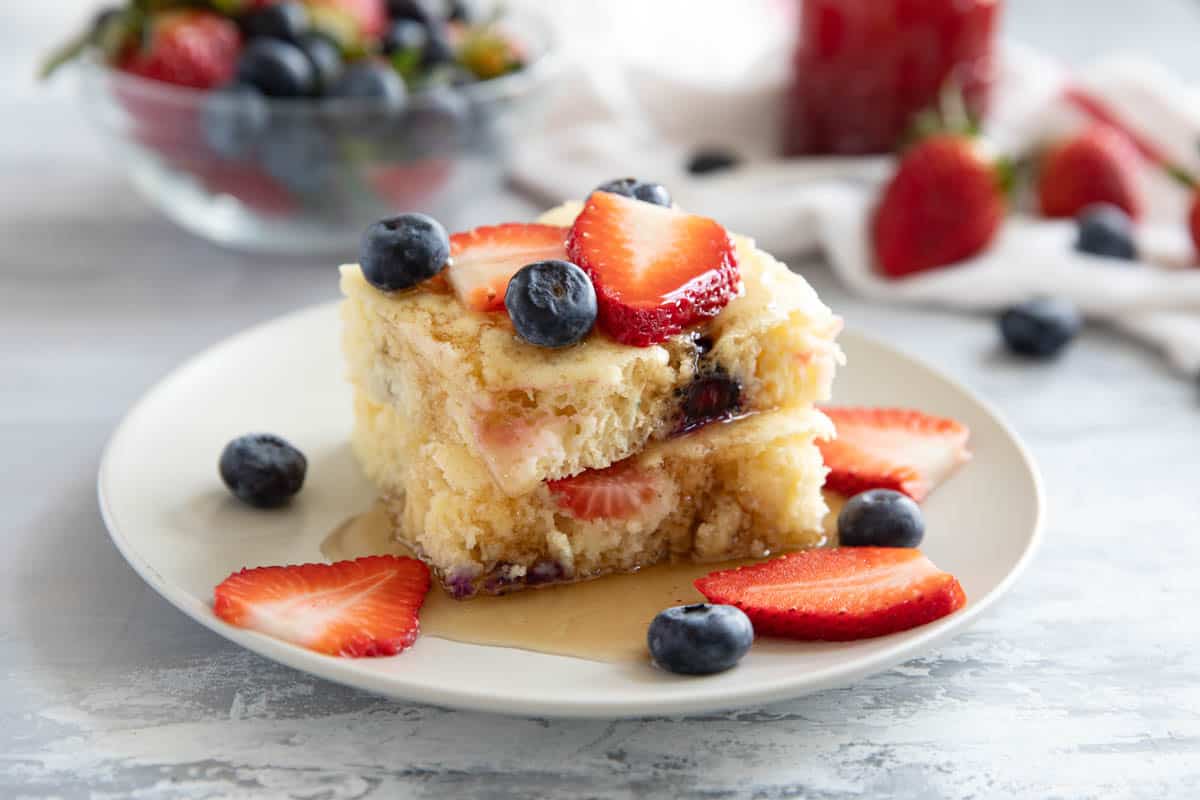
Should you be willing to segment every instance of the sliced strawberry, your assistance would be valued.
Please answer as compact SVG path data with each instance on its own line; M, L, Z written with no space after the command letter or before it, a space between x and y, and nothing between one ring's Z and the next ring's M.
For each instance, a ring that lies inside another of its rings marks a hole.
M450 239L452 260L447 272L447 277L461 302L475 311L496 311L504 309L504 298L509 280L522 266L542 260L567 258L565 244L568 228L539 224L508 223L494 226L485 226L454 234Z
M577 475L548 482L548 488L555 497L560 507L570 512L575 518L585 520L608 519L626 519L637 516L641 510L659 497L660 491L654 478L627 461L622 461L603 469L587 470Z
M915 410L888 408L822 408L832 421L837 431L837 439L817 442L830 471L825 487L848 496L873 488L885 488L903 492L920 502L956 468L971 457L966 445L970 429L955 420L931 416Z
M940 570L918 550L905 548L845 547L794 552L759 564L715 572L695 581L696 588L711 602L737 606L749 616L757 634L807 640L847 641L881 636L917 627L953 613L964 606L967 598L955 577Z
M598 190L592 193L571 229L567 246L572 260L592 276L598 298L598 325L613 338L626 345L645 346L661 342L687 326L717 315L735 294L739 280L735 248L726 230L714 220Z
M215 588L214 614L232 625L255 630L321 653L351 657L396 655L414 642L419 632L418 613L431 584L427 565L411 557L375 556L327 564L309 564L245 569L231 575Z

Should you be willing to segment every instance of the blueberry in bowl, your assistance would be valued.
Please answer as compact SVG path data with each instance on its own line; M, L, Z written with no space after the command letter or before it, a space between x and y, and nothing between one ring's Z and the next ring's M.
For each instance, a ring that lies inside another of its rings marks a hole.
M373 220L420 208L457 227L469 199L499 184L516 132L535 126L541 100L557 72L557 53L549 27L538 17L475 4L392 0L160 1L150 5L130 0L97 16L81 34L48 59L47 72L69 61L79 73L84 108L126 168L132 183L176 223L213 241L245 249L287 252L352 252L362 228Z

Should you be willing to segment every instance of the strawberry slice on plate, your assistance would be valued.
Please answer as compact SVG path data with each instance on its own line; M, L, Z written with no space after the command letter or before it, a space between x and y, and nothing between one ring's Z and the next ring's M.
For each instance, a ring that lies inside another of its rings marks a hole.
M821 410L832 420L837 431L837 439L817 441L826 465L830 470L824 487L848 497L869 489L884 488L904 492L918 502L922 501L959 466L971 458L966 446L970 429L955 420L929 415L911 409L826 407Z
M325 654L352 657L387 656L398 654L414 642L419 632L418 614L431 584L428 566L414 558L390 556L374 556L327 564L310 564L244 569L229 576L215 588L214 614L233 625L254 630Z
M967 599L956 577L941 571L918 550L909 548L845 547L791 553L766 562L712 573L695 581L696 588L711 602L737 606L749 616L757 634L807 640L848 641L885 635L917 627L953 613L964 606Z
M547 482L548 487L560 506L575 518L585 520L608 519L627 519L637 516L645 507L654 502L660 497L660 491L654 478L626 460L602 469L587 470L577 475Z
M597 190L591 194L571 229L567 244L571 259L591 276L597 294L599 327L620 343L645 347L663 341L686 327L718 314L735 294L740 279L734 246L726 230L711 219Z
M456 233L450 237L452 261L445 274L460 301L469 308L478 311L504 311L504 298L509 280L522 267L535 262L552 259L567 260L565 244L568 228L541 224L508 223L499 225L479 227L469 231Z

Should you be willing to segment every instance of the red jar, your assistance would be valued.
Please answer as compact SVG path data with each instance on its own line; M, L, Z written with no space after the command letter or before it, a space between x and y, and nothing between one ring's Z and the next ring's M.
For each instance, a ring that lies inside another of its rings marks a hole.
M891 151L908 129L913 113L936 104L942 87L952 78L960 88L969 111L981 118L985 112L995 71L995 43L1002 0L800 0L799 34L793 60L794 74L784 135L785 146L790 154L867 154Z

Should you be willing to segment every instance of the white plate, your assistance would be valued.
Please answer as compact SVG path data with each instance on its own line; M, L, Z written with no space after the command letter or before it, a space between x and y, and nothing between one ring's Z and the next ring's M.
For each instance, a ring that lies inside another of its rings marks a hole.
M736 670L702 679L672 676L645 664L612 664L421 637L410 650L394 658L352 660L325 656L223 623L211 613L212 588L230 573L245 566L323 561L318 544L338 523L370 506L374 492L357 468L347 443L351 422L350 395L344 380L336 305L329 304L297 312L239 334L185 363L136 404L110 440L99 473L100 507L115 544L137 572L174 606L217 633L259 654L320 677L397 698L469 709L547 716L606 717L697 712L786 699L846 683L909 659L964 628L1010 586L1034 553L1041 532L1042 496L1036 469L1016 436L983 402L936 371L877 342L847 331L840 339L850 362L837 379L836 401L843 404L904 405L954 417L970 425L975 458L927 501L925 550L938 565L958 576L970 600L964 610L939 622L904 633L856 643L818 644L760 640ZM308 483L289 509L263 513L242 507L228 496L216 474L220 448L232 437L254 429L276 432L295 442L309 457Z

